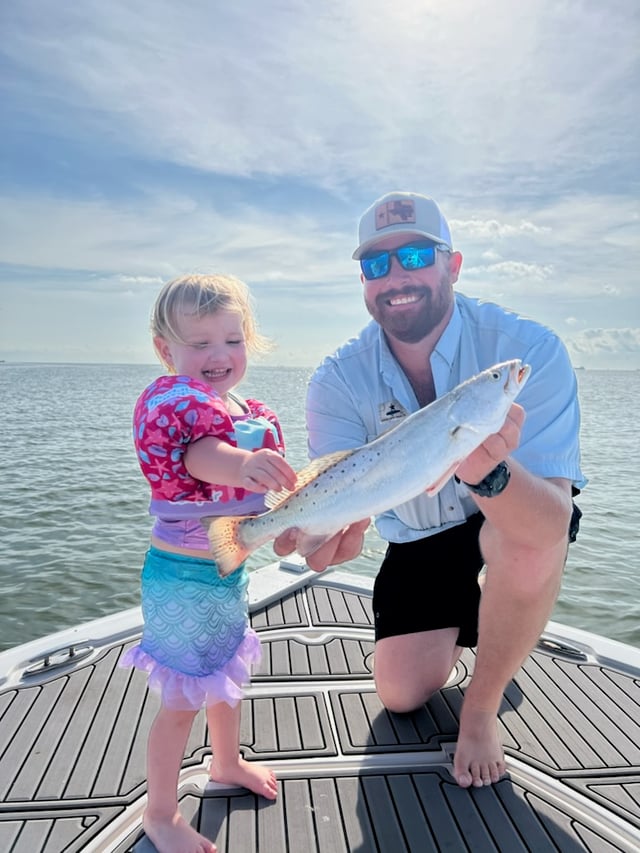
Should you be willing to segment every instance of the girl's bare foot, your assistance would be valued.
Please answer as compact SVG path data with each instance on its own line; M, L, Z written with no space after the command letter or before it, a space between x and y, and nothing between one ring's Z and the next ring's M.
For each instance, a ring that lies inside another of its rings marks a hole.
M245 787L253 792L270 800L275 800L278 793L278 784L275 774L266 766L249 762L239 757L237 764L226 768L218 768L214 759L210 768L210 777L212 781L222 784Z
M200 834L188 824L179 812L170 817L153 817L146 811L143 817L143 827L148 838L154 845L158 853L216 853L217 848L214 843Z

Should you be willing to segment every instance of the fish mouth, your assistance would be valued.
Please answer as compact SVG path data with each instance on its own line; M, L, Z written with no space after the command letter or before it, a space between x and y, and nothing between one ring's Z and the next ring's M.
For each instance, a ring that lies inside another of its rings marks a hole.
M505 391L508 391L509 387L512 383L520 390L526 382L531 372L531 366L516 359L516 362L512 365L507 377L507 380L505 384Z

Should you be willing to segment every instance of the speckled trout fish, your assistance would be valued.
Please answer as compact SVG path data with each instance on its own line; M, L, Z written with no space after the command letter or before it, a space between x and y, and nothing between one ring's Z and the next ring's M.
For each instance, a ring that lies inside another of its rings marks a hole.
M296 489L292 491L270 492L265 495L266 512L255 516L215 517L202 519L208 531L212 554L221 576L229 575L257 548L292 527L299 529L298 552L307 557L338 531L351 523L389 510L425 492L430 496L435 495L453 474L460 463L490 435L500 430L510 407L527 380L531 368L518 360L511 360L494 366L472 377L432 403L408 416L391 429L371 442L358 448L334 453L317 458L297 474Z

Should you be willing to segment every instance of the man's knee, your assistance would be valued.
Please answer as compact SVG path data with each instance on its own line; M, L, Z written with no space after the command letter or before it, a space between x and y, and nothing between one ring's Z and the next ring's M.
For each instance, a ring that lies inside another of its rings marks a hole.
M376 683L376 690L379 698L386 710L397 714L409 713L418 709L437 691L438 687L432 689L426 686L424 690L416 687L403 690L395 689L388 685Z
M431 667L428 673L415 672L410 679L402 679L376 672L374 660L374 674L376 689L379 698L386 709L395 713L409 713L421 707L439 690L445 685L450 676L452 667L448 665L437 667Z

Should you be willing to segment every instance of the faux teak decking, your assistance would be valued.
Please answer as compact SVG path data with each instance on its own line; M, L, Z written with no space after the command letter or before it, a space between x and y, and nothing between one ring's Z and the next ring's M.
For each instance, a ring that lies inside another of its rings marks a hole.
M449 773L461 702L475 656L467 650L447 687L416 713L401 716L385 712L376 696L371 675L373 644L370 610L370 582L338 575L292 577L293 591L284 580L282 597L253 606L252 622L263 638L263 660L243 703L241 743L245 757L272 764L280 779L280 796L273 804L241 790L206 785L209 754L203 714L199 715L186 751L180 795L183 813L225 853L298 853L468 851L536 851L638 851L640 847L640 668L600 661L573 643L542 642L509 686L500 716L510 775L491 788L459 790ZM10 679L0 691L0 852L32 853L153 851L139 828L145 793L145 743L158 700L147 692L144 675L117 667L119 656L140 630L135 625L127 636L114 636L102 646L91 636L92 651L76 663L58 655L53 669L32 663L33 674Z

